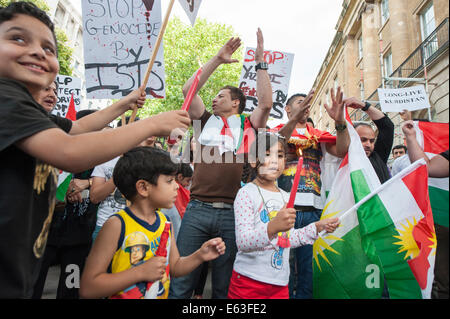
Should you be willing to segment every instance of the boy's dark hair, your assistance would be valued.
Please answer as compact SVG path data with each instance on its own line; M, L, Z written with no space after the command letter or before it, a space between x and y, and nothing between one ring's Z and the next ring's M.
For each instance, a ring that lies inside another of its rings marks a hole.
M52 32L56 47L57 47L57 40L56 38L54 24L46 12L37 7L34 3L25 1L19 1L17 2L11 2L8 6L4 7L0 7L0 24L7 21L11 20L16 17L17 14L21 14L36 18L46 25Z
M178 170L177 174L180 174L184 177L182 178L191 177L193 176L193 171L190 165L191 164L185 163L181 163Z
M315 125L311 117L308 117L307 120L307 122L311 123L312 127L315 127Z
M286 103L286 105L291 105L294 99L299 98L297 97L302 97L306 98L307 96L306 94L302 93L296 93L298 94L294 94L290 97L289 98Z
M92 109L91 109L87 109L85 110L81 110L76 113L76 120L78 120L82 118L95 112L97 111Z
M399 144L399 145L394 146L392 149L392 153L395 151L393 150L400 149L404 149L405 153L407 152L407 147L404 145Z
M238 99L240 101L238 111L239 115L240 113L241 115L244 110L246 105L246 97L242 91L242 90L238 88L233 86L228 85L223 87L222 86L221 90L225 90L226 89L230 91L231 99L234 100Z
M125 153L119 160L115 166L113 173L113 177L114 183L125 198L131 201L137 195L136 184L137 180L144 180L154 185L157 185L157 181L160 175L176 175L179 169L179 164L172 161L169 153L159 149L151 147L136 147Z
M129 124L129 123L131 116L126 116L125 121L126 124L125 125ZM117 127L123 126L122 125L122 120L121 118L118 122ZM139 116L138 118L137 116L134 121L136 121L140 120Z

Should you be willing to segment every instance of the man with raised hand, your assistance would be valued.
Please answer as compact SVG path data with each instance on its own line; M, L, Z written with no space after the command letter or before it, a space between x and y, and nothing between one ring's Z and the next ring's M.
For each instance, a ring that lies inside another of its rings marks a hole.
M283 173L278 179L278 186L285 191L290 192L292 187L298 161L301 155L303 159L303 172L297 190L294 205L296 213L295 229L301 228L320 219L324 203L323 196L324 170L332 170L325 162L324 157L327 153L340 158L344 157L347 153L350 142L349 134L346 126L343 94L339 86L336 92L331 88L331 105L324 105L330 117L335 121L336 137L327 132L316 129L311 125L307 124L310 111L310 103L314 94L314 89L308 94L294 94L288 100L285 108L289 121L273 128L286 138L288 145L286 159L286 167ZM289 284L289 290L290 298L301 299L313 299L312 245L305 245L292 250L291 269ZM335 172L326 172L333 176Z
M372 165L381 183L386 182L391 176L387 163L393 143L394 133L394 123L383 112L372 106L367 102L363 102L353 97L344 100L344 103L348 106L356 109L360 109L366 113L376 126L378 130L378 135L369 123L363 122L355 123L354 127L360 137L364 150Z
M191 198L184 215L180 228L177 243L181 256L186 256L197 250L206 239L214 238L220 234L226 244L227 252L212 263L212 298L226 298L236 252L234 214L233 203L240 186L244 163L244 157L255 134L256 129L265 128L272 105L272 90L269 76L267 72L268 66L264 61L264 48L262 31L257 29L257 47L255 55L257 82L258 106L249 117L242 115L247 98L239 88L231 86L224 86L212 101L212 113L208 112L201 97L195 94L188 113L194 122L194 133L199 144L194 159L194 172L191 189ZM231 38L203 67L196 94L221 64L238 63L232 56L240 46L242 41L238 38ZM174 279L170 288L170 298L191 298L192 294L201 271L200 267L189 275ZM185 97L194 80L195 75L186 82L183 91ZM197 156L200 152L201 158Z

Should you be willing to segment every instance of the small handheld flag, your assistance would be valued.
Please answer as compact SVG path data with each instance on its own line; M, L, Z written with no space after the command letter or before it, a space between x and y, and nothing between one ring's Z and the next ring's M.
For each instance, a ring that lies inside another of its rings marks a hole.
M295 175L293 185L290 193L290 197L287 206L287 208L292 208L294 207L294 203L300 178L301 171L303 164L303 159L302 154L300 149L300 157L297 166L296 174Z
M297 192L298 186L300 180L301 172L303 164L303 157L300 149L300 155L295 176L294 179L293 185L290 193L290 197L288 203L286 207L288 208L292 208L294 207L295 197ZM282 248L286 248L290 247L289 235L289 231L284 233L280 233L278 234L278 238L277 245Z
M191 103L196 92L198 85L201 73L202 73L202 68L199 68L195 75L195 78L189 90L185 100L182 107L182 110L188 111Z

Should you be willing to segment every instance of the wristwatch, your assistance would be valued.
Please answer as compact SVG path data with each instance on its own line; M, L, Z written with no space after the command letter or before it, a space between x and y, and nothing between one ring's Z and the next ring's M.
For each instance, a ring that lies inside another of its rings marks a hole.
M360 109L363 111L367 111L371 105L369 102L365 102L365 106Z
M257 64L255 68L256 71L261 70L259 69L264 70L268 70L268 63L264 62L261 62Z
M348 126L344 123L342 124L335 124L335 127L336 131L344 131L347 127Z

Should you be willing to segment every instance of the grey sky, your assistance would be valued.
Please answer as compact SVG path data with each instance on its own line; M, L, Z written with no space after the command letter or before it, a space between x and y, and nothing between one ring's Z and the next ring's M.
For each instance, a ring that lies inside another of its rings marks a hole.
M256 31L259 26L263 31L266 49L284 51L295 55L289 90L289 95L299 92L307 93L312 86L335 34L335 26L342 9L342 0L228 0L224 1L216 0L203 0L198 15L212 22L217 22L231 25L244 42L243 46L256 47ZM186 24L190 23L180 4L176 1L171 15L180 17ZM169 0L162 0L162 17L165 15ZM81 0L73 0L75 6L81 11Z

